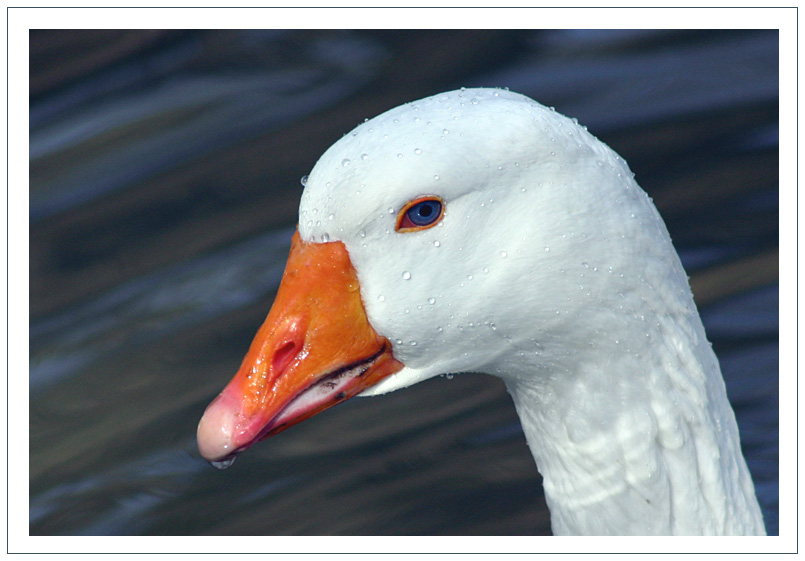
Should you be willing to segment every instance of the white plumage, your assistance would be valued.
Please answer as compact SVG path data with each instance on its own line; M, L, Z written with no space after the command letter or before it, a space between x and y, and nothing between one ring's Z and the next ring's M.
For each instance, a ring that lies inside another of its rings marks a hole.
M380 394L441 374L472 371L501 376L512 396L544 484L555 534L763 534L764 526L717 361L706 338L681 265L662 220L622 159L573 121L521 95L498 89L468 89L441 94L394 109L360 125L326 151L309 176L300 208L299 233L305 242L343 241L358 275L362 300L372 327L392 342L394 355L405 367L365 393ZM406 203L422 195L438 195L445 203L445 217L433 228L406 233L395 232L395 218Z

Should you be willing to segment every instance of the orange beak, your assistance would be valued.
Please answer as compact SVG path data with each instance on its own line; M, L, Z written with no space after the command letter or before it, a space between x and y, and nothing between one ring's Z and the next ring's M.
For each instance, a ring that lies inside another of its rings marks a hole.
M351 397L401 369L403 365L392 356L390 341L376 333L369 323L361 299L358 280L345 246L342 242L318 243L302 242L297 231L293 237L289 258L275 301L266 320L259 330L238 372L222 392L207 408L198 426L197 438L200 454L217 467L227 467L237 454L254 444Z

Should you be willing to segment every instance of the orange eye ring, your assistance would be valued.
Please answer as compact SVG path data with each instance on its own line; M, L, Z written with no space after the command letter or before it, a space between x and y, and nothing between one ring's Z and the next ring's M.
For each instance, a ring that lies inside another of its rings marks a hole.
M398 214L395 228L396 232L405 233L419 231L427 229L432 227L439 223L443 217L445 212L445 206L444 202L440 197L432 195L418 197L405 204Z

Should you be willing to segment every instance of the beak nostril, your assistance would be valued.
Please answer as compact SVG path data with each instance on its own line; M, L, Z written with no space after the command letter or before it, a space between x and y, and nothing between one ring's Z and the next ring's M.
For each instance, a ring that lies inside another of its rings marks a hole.
M282 373L299 353L301 348L298 349L296 343L292 341L288 341L277 348L273 356L272 369L273 374L275 377L281 375Z

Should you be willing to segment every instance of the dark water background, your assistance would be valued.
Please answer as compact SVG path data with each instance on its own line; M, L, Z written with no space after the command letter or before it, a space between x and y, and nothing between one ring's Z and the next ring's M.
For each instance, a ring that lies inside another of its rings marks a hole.
M352 400L255 447L226 471L213 470L195 451L195 427L205 407L232 376L270 306L284 263L301 191L299 180L328 146L360 122L401 103L462 86L506 86L576 118L627 159L641 186L654 198L688 270L708 333L721 362L770 534L778 530L778 38L776 31L32 31L30 37L30 533L34 535L207 534L513 535L550 533L539 476L502 381L477 374L435 379L383 397Z

